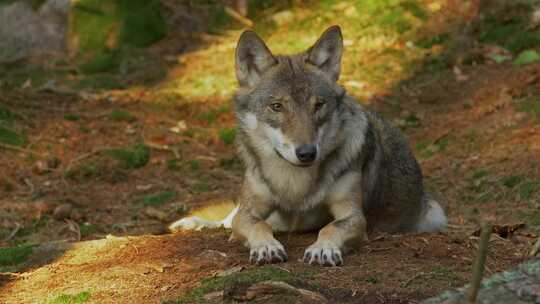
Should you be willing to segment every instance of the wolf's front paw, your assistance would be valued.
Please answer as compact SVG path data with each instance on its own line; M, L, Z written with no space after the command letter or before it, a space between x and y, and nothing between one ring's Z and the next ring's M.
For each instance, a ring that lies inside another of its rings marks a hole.
M250 263L254 263L259 265L267 263L272 263L285 262L288 258L286 252L284 248L277 240L273 240L273 241L266 244L259 245L257 246L251 247L250 252Z
M311 265L317 263L323 266L339 266L343 264L343 260L341 251L338 247L331 244L325 244L315 243L306 249L304 255L303 259L304 263L308 263Z

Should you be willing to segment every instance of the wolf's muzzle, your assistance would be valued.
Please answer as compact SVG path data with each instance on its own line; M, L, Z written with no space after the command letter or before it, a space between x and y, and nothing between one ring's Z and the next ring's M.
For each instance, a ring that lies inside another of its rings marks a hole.
M311 144L306 144L296 148L295 152L297 157L302 164L308 164L312 162L316 159L317 153L317 149L315 145Z

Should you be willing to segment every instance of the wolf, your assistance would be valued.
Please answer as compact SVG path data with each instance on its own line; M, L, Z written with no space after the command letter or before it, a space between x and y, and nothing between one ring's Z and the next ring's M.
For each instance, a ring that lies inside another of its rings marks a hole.
M240 36L235 53L236 72L239 88L234 98L237 127L237 148L246 168L244 181L235 208L222 222L211 222L195 216L174 223L171 227L201 228L223 226L232 228L232 236L248 246L250 262L260 264L287 261L286 249L274 236L273 232L299 231L318 231L318 239L305 250L303 259L305 263L327 266L343 265L343 256L367 238L367 230L372 229L388 232L435 232L444 228L447 222L443 208L423 187L422 173L406 139L397 128L359 103L338 84L343 50L343 39L340 26L332 26L325 31L312 47L301 53L290 55L274 55L255 31L247 30Z

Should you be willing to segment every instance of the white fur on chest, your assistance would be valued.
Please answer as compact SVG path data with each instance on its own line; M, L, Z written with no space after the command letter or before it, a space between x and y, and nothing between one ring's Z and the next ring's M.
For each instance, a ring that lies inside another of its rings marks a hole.
M267 181L272 184L272 188L277 195L286 201L300 203L306 199L309 195L315 181L316 183L318 167L309 167L305 168L301 167L296 167L290 164L276 156L274 159L263 159L261 165L262 173Z

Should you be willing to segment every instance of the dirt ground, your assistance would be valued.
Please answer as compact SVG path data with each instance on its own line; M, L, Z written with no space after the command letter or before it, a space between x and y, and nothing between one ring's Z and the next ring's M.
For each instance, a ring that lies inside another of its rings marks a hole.
M229 93L187 97L170 91L171 83L166 81L154 86L135 86L128 89L90 92L59 88L11 88L0 95L0 120L23 136L24 144L0 144L0 248L19 248L25 244L48 244L32 248L27 261L11 260L5 250L0 253L0 303L150 303L233 302L252 301L256 303L293 302L313 302L300 293L268 292L248 297L250 284L266 281L285 281L292 286L313 292L334 303L415 303L448 289L461 286L469 282L478 239L475 233L481 219L491 221L497 228L491 240L486 269L488 275L525 261L539 234L540 214L540 63L522 65L487 62L480 64L456 64L434 71L428 66L399 81L369 86L370 93L356 94L365 98L364 102L401 127L409 139L424 173L426 187L440 197L449 216L450 225L444 233L417 235L389 235L373 232L357 251L345 257L345 266L336 268L313 267L299 262L305 248L315 240L316 234L280 235L291 259L286 263L260 268L248 265L247 250L236 242L228 242L229 232L221 230L169 233L166 226L198 206L234 199L242 179L242 166L234 151L234 121ZM208 53L229 54L234 47L237 32L229 32L218 38L205 36L208 43L197 52L183 55L179 65L168 69L168 81L183 75L197 74L215 62L204 61ZM471 49L461 53L476 57L478 49ZM231 274L223 279L222 271L232 269ZM228 73L220 66L215 74ZM352 76L346 74L344 82L350 83Z

